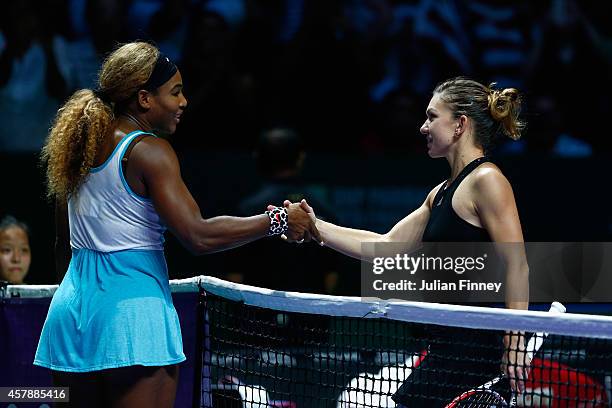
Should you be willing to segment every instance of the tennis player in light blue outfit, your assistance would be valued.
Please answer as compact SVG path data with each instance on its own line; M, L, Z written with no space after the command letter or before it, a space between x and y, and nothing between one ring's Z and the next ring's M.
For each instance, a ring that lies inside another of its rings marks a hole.
M176 66L152 44L137 42L123 45L109 55L102 66L97 90L78 90L59 111L43 151L46 164L49 193L56 201L57 240L56 245L57 268L60 273L67 271L52 301L41 335L34 364L51 369L55 386L70 387L70 407L162 407L173 408L178 381L178 364L184 360L179 320L172 301L163 249L163 235L167 226L192 253L201 254L229 249L269 235L286 234L295 239L301 239L306 232L320 240L312 219L297 204L288 208L274 207L259 215L245 218L224 216L205 219L181 178L177 157L168 142L151 133L173 134L187 103L182 91L182 78ZM200 402L209 407L210 400Z
M34 364L61 371L82 372L135 365L160 366L175 364L184 361L178 317L173 305L168 283L169 279L163 252L163 227L151 201L134 194L124 180L121 168L121 158L132 141L143 132L132 132L123 138L113 153L103 165L91 169L89 176L79 189L79 194L68 202L68 208L72 257L66 276L54 297L42 333Z

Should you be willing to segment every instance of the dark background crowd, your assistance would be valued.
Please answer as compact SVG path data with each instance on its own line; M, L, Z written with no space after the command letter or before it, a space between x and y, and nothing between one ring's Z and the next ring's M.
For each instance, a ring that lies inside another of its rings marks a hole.
M427 159L424 140L418 131L432 90L439 81L458 75L523 91L527 129L522 141L500 143L493 155L513 184L526 238L532 241L611 240L612 222L607 196L608 159L612 151L612 139L606 125L611 112L609 100L612 88L612 31L605 2L565 0L515 1L489 0L175 0L19 0L0 5L0 216L11 214L30 225L33 260L29 283L50 283L58 280L53 271L53 205L45 200L43 175L37 156L56 111L75 89L95 87L96 74L103 57L119 43L140 39L152 41L180 66L189 106L171 142L178 152L185 179L206 216L225 214L246 215L263 212L267 203L279 204L282 197L311 199L322 216L346 225L383 232L422 202L429 190L448 175L445 162ZM207 274L279 289L355 294L359 291L359 264L310 245L298 248L269 240L226 254L195 258L186 253L171 236L167 248L171 278ZM281 253L272 261L270 253Z

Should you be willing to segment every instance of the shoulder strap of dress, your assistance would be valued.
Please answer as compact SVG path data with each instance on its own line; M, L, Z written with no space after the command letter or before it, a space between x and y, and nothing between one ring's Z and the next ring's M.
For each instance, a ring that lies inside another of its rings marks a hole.
M472 161L465 166L460 173L451 184L453 185L449 186L449 191L452 187L453 190L456 189L459 184L477 167L481 164L485 162L489 162L490 160L488 157L484 156L476 159Z
M434 202L439 206L446 196L452 197L455 191L464 179L477 167L482 163L491 161L488 157L484 156L476 159L467 164L461 171L457 177L451 183L441 187L435 197Z
M123 155L121 158L122 171L125 178L126 177L127 165L130 153L135 146L139 142L146 137L149 136L157 137L155 134L146 132L141 132L132 136L132 140L128 142L129 144Z
M434 197L433 203L433 207L436 207L440 205L446 192L448 180L447 180L439 187Z

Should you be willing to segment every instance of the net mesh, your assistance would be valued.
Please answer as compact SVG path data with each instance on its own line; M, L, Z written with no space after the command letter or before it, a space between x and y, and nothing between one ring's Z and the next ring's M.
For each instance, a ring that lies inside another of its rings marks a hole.
M612 342L608 327L612 320L606 317L577 315L551 316L543 312L514 312L454 306L366 302L356 299L304 295L262 290L208 279L204 284L203 301L205 320L203 343L204 356L203 387L202 406L229 407L364 407L507 406L513 399L508 377L503 378L490 388L481 386L501 374L502 357L507 350L503 340L507 330L527 336L548 334L533 359L524 392L514 395L517 406L552 407L609 407L609 383L612 372Z
M374 300L281 292L233 284L209 276L171 282L172 292L197 292L199 297L197 341L200 348L194 392L194 407L262 407L295 408L310 407L424 407L507 406L513 401L508 378L502 378L489 388L485 385L500 374L501 359L506 349L502 343L506 332L523 333L528 337L536 332L543 339L541 348L534 355L524 392L514 396L517 406L536 407L609 407L612 372L612 317L569 313L558 315L542 312L520 312L500 309ZM50 298L58 286L0 286L0 301L6 298Z

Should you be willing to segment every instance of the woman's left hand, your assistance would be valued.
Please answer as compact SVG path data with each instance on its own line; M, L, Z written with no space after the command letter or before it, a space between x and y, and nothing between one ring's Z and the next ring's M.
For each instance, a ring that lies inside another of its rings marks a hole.
M502 357L501 369L503 374L509 379L510 385L512 391L522 393L525 389L525 383L529 374L531 364L531 360L525 349L524 337L524 333L514 332L509 332L504 338L505 351Z

